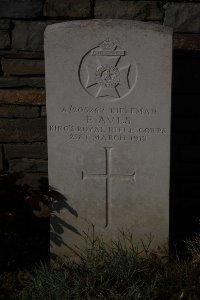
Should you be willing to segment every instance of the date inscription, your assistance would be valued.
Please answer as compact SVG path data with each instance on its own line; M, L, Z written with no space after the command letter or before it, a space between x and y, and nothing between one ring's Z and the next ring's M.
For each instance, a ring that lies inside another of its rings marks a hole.
M50 124L48 129L50 133L63 135L69 141L94 142L117 142L121 143L126 142L143 143L147 141L151 136L168 134L166 128L158 127L137 126L142 122L135 121L144 117L148 120L155 117L159 113L156 108L136 107L99 107L79 106L69 105L68 107L64 106L60 108L61 116L62 121L58 124Z

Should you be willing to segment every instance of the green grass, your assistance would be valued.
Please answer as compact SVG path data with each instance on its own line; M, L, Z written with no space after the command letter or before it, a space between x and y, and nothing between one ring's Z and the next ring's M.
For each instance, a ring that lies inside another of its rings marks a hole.
M72 261L68 259L64 261L59 260L55 261L48 265L41 265L29 276L24 280L23 284L24 288L20 291L19 295L10 299L33 300L110 300L177 300L200 300L200 235L194 241L186 243L189 255L184 259L174 259L152 254L146 246L141 254L134 246L131 238L123 235L123 242L119 241L113 242L109 246L99 239L87 243L87 247L85 252L81 257L79 261Z

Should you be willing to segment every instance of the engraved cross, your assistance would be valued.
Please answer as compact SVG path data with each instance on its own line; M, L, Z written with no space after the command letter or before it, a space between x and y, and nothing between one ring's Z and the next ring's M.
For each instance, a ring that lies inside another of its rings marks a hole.
M111 188L112 188L111 182L112 178L117 178L122 180L135 181L135 172L134 172L131 174L112 174L112 168L111 159L113 147L105 147L106 168L106 172L103 174L84 174L83 170L82 173L82 180L91 179L106 179L106 223L105 227L107 227L110 225L111 217L111 204L112 192Z

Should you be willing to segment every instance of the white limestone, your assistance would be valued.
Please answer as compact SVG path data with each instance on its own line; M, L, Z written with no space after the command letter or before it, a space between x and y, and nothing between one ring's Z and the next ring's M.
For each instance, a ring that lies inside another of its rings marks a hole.
M159 245L167 244L169 225L169 176L170 154L170 114L172 47L172 34L171 29L158 25L126 20L88 20L86 21L74 21L48 26L45 33L45 51L47 102L48 136L49 182L52 189L56 190L59 195L54 205L51 221L52 237L51 241L52 253L59 255L74 255L72 249L83 248L83 232L90 232L93 228L96 235L102 235L105 240L118 238L119 230L132 231L136 243L151 233L153 240L151 247L156 250Z

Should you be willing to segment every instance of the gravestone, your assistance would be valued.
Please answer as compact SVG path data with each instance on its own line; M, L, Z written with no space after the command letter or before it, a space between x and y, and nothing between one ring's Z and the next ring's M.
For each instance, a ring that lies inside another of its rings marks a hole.
M119 231L132 232L136 244L150 234L153 239L151 246L154 250L167 243L169 228L169 175L170 153L170 109L171 89L172 33L171 29L160 25L126 20L86 20L82 21L72 21L48 26L45 33L45 52L47 103L49 178L50 188L55 191L51 220L51 241L52 253L59 255L73 255L75 249L81 249L84 240L83 236L91 232L108 240L118 238Z

